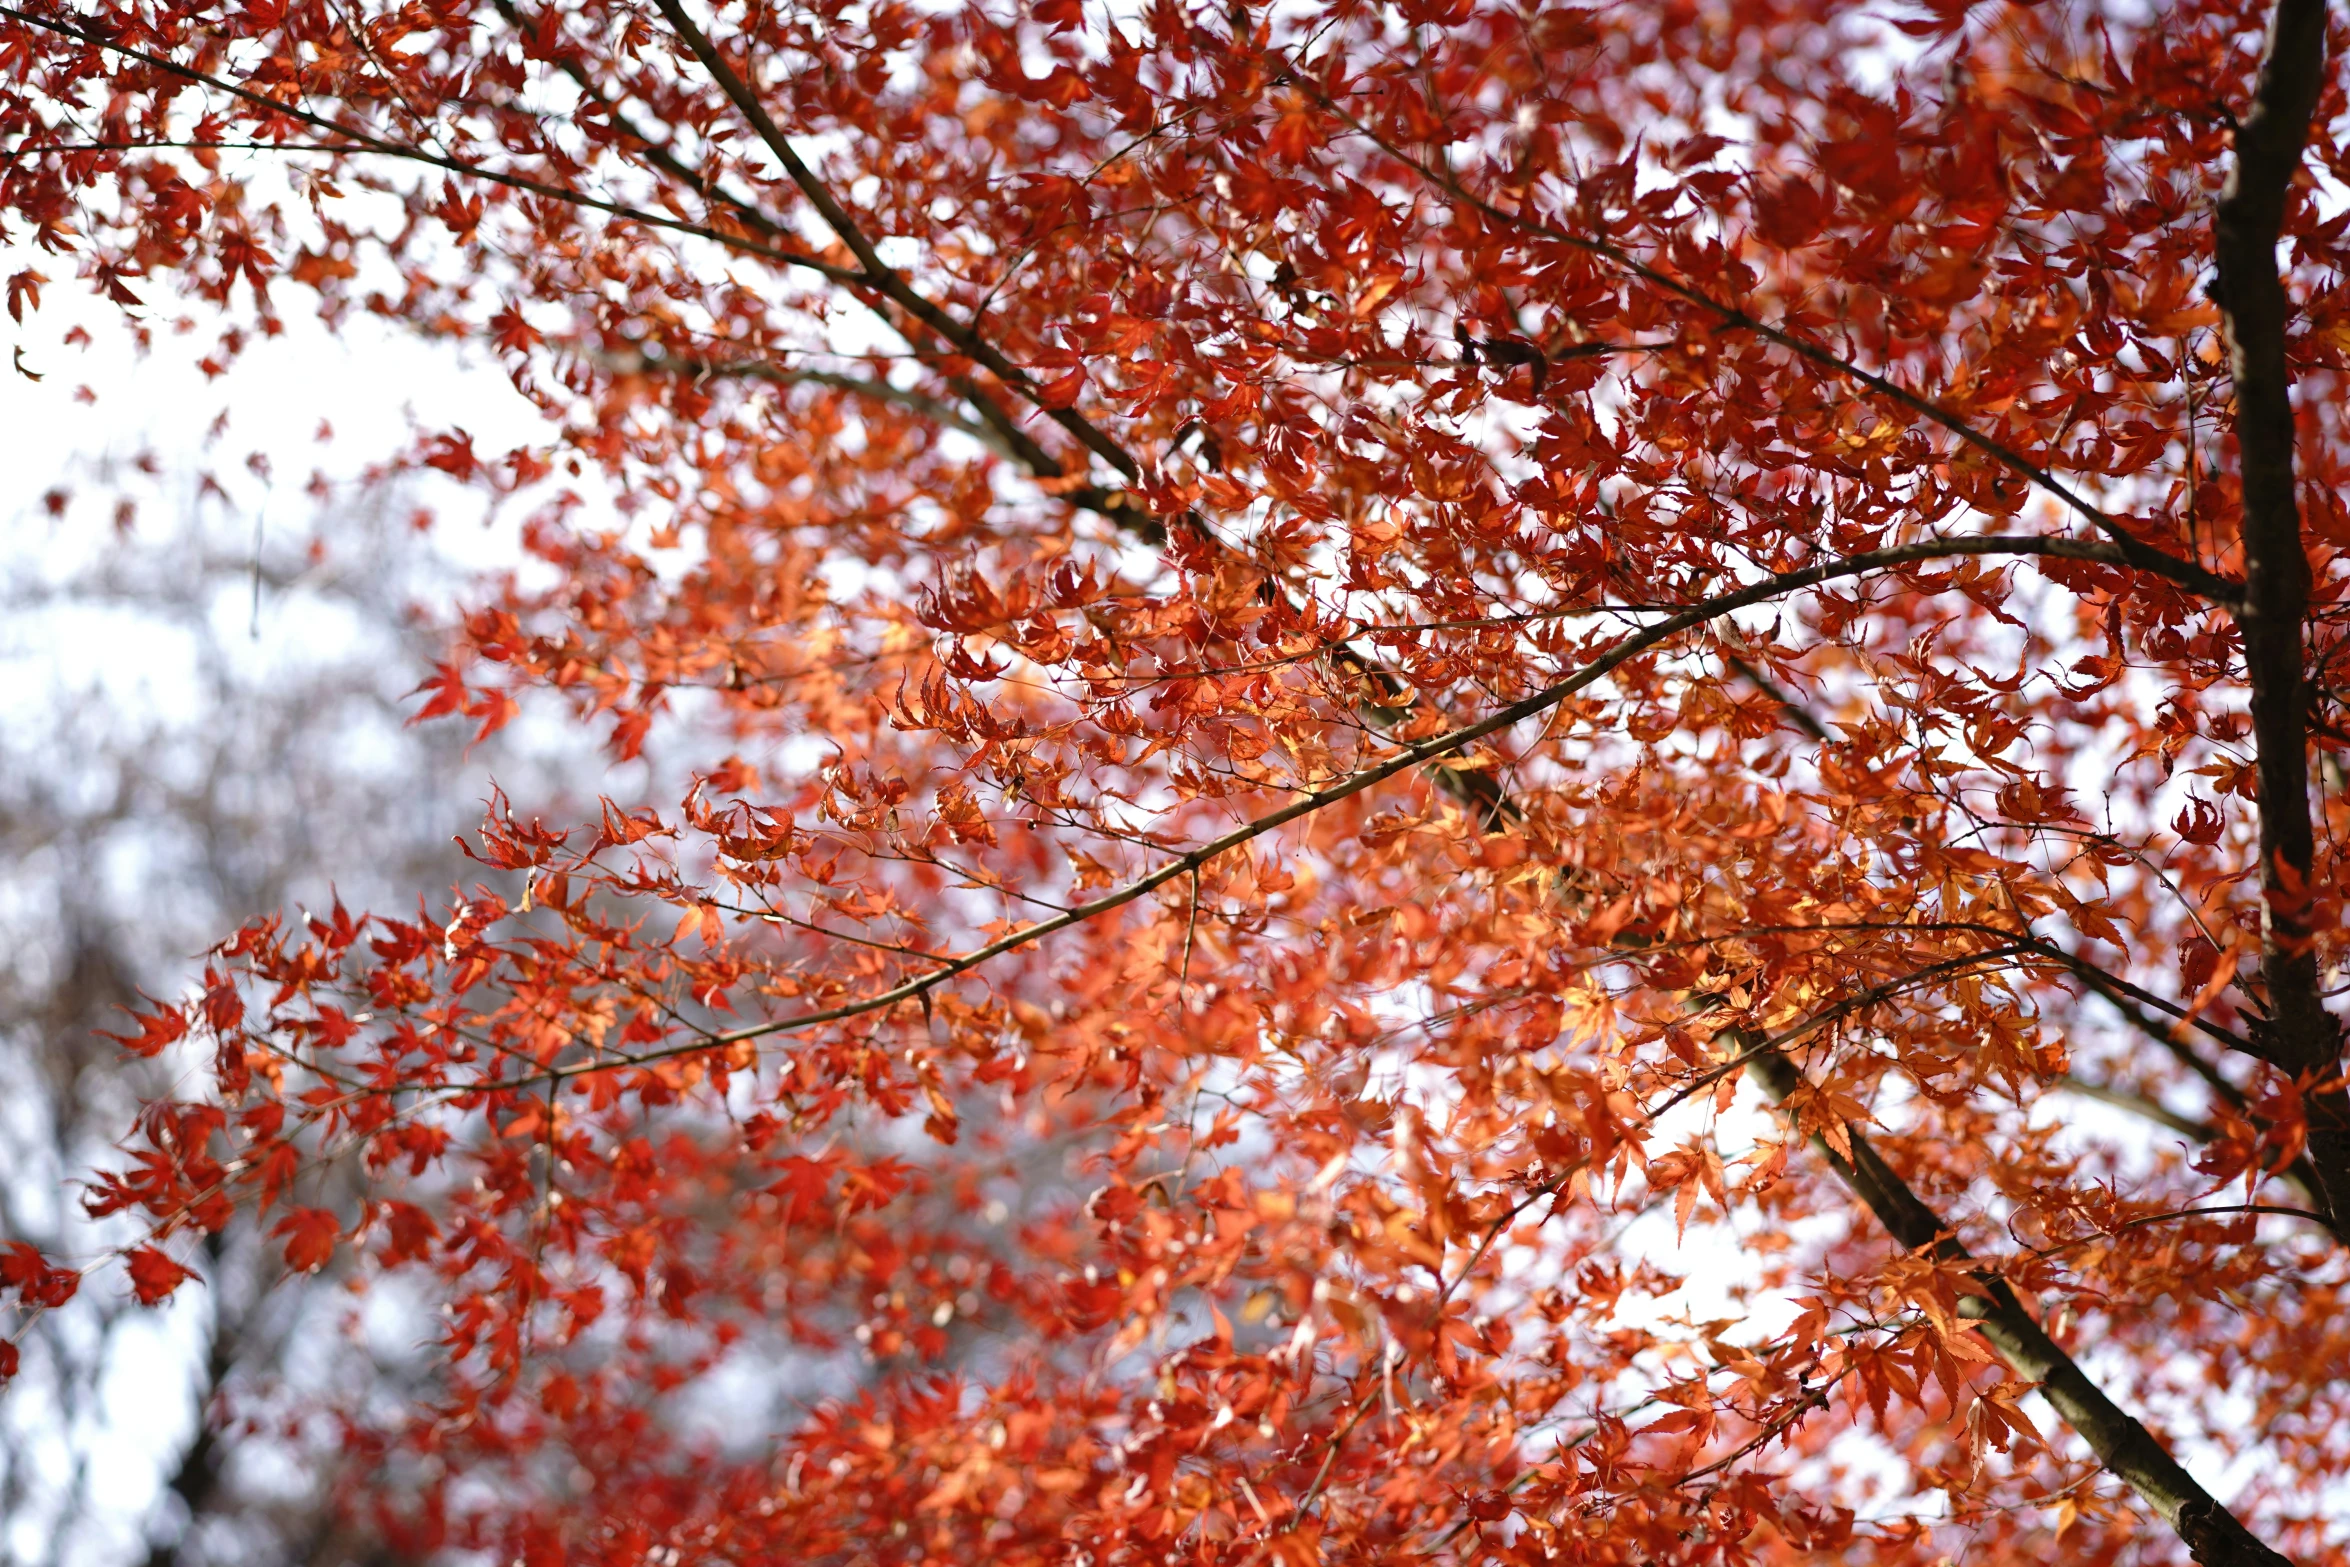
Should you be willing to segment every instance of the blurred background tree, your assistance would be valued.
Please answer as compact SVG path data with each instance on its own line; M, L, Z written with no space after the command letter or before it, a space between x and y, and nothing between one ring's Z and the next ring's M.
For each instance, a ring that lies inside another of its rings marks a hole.
M174 994L201 970L203 950L253 910L325 906L337 895L382 907L438 898L468 869L452 837L475 822L493 777L550 798L563 726L523 723L473 747L464 727L406 725L402 699L428 671L435 637L419 607L450 587L447 553L381 495L334 524L331 554L296 536L260 539L244 508L191 482L175 497L128 465L102 477L177 500L125 550L103 528L48 514L17 521L0 595L0 942L0 1231L60 1254L88 1254L103 1242L79 1205L76 1175L104 1162L145 1098L169 1090L159 1064L130 1059L101 1035L141 993ZM23 1374L0 1410L0 1560L31 1567L59 1564L383 1560L367 1543L337 1538L328 1501L338 1480L332 1433L269 1425L294 1390L359 1409L376 1396L419 1397L426 1329L369 1313L334 1272L292 1281L249 1225L211 1239L206 1282L160 1314L134 1308L123 1290L95 1288L37 1319L22 1344Z

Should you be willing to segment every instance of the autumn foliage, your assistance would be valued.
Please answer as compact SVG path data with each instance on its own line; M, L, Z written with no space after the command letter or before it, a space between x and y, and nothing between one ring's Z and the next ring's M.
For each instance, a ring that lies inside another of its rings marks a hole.
M291 1270L338 1269L437 1333L435 1381L393 1406L319 1410L368 1461L343 1504L396 1557L595 1563L2335 1562L2350 1545L2350 1103L2342 1075L2350 314L2350 111L2327 63L2345 25L2316 0L2113 3L1180 4L274 0L187 4L0 3L0 137L12 317L75 285L147 314L206 305L218 365L293 312L389 319L495 359L544 415L544 443L503 452L431 423L381 473L466 485L519 522L524 557L463 605L415 717L487 732L553 703L691 786L569 815L497 798L445 904L256 916L120 1037L194 1069L90 1189L141 1236L113 1261L0 1250L0 1288L27 1314L77 1287L188 1290L202 1232L263 1225ZM750 1376L788 1392L747 1428L695 1417ZM363 1171L358 1204L325 1200L325 1168Z

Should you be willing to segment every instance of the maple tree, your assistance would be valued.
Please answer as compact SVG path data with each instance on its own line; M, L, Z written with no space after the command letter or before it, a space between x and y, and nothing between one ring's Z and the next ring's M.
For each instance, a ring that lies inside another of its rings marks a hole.
M399 1549L553 1561L2086 1561L2339 1559L2350 1099L2341 1064L2344 611L2345 115L2325 5L1647 4L820 5L313 0L72 6L0 3L0 122L18 318L69 272L134 314L185 298L220 319L219 367L293 310L374 314L493 353L548 421L544 444L496 454L434 427L383 471L432 470L522 514L527 560L474 595L416 710L488 733L545 699L695 773L683 799L616 799L578 826L496 799L462 891L434 910L258 916L122 1033L131 1051L200 1061L202 1080L147 1110L92 1206L145 1221L120 1270L143 1301L187 1287L195 1235L258 1222L297 1271L338 1260L440 1314L430 1399L330 1413L362 1455L346 1506ZM694 1434L687 1406L747 1362L805 1365L823 1398L749 1444ZM63 1260L15 1246L0 1275L26 1313L84 1286Z

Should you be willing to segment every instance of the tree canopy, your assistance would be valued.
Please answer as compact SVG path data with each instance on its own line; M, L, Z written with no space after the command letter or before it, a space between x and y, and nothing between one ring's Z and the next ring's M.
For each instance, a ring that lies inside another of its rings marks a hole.
M585 820L498 795L446 902L421 908L261 910L118 1036L182 1068L88 1191L137 1234L107 1259L0 1250L0 1282L21 1319L100 1286L152 1303L197 1285L208 1235L257 1225L293 1271L347 1268L359 1310L404 1311L438 1358L413 1394L307 1408L354 1454L341 1504L394 1557L608 1563L2339 1561L2350 1458L2350 1105L2341 1041L2350 251L2350 114L2327 63L2344 27L2320 0L1519 3L528 0L0 3L0 209L12 319L79 285L218 369L293 315L384 319L500 364L543 417L543 442L494 452L431 413L374 482L432 472L517 521L517 559L468 592L413 715L484 736L549 703L685 788L615 793Z

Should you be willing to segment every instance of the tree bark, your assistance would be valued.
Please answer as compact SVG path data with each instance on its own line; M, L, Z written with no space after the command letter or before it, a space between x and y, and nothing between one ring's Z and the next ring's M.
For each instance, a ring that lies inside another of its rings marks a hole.
M2278 0L2254 96L2235 133L2235 164L2215 211L2216 296L2229 345L2243 506L2244 599L2238 610L2256 747L2263 915L2261 971L2269 1015L2255 1042L2263 1058L2308 1082L2309 1146L2328 1215L2339 1233L2350 1216L2350 1103L2340 1077L2341 1032L2322 1002L2310 921L2314 839L2310 810L2304 630L2311 582L2296 494L2294 419L2286 344L2289 305L2275 256L2290 189L2326 77L2327 10L2324 0Z

